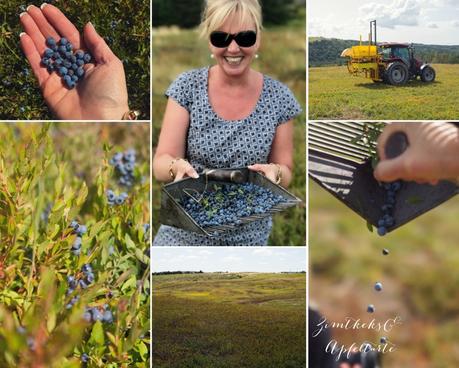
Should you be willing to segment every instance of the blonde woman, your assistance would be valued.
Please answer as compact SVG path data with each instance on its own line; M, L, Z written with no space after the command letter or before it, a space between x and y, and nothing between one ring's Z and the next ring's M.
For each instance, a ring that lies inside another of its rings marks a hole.
M246 167L263 173L268 178L286 187L291 180L293 163L293 118L301 112L301 108L291 92L285 85L255 70L251 66L260 46L262 25L260 5L257 0L209 0L203 13L202 34L208 41L211 55L216 65L188 71L180 75L165 92L168 99L158 144L153 163L154 174L157 180L164 182L181 179L187 176L197 178L199 172L206 168ZM152 245L204 245L208 246L229 245L267 245L273 219L267 218L262 220L240 226L234 231L210 238L168 226L161 226Z

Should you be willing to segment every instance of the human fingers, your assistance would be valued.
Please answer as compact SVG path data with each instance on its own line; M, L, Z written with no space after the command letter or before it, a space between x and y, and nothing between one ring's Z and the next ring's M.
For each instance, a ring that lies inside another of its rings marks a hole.
M45 38L38 27L31 15L26 12L20 14L20 22L25 32L33 42L38 53L42 55L45 49Z
M84 27L83 32L85 45L94 57L96 62L100 64L109 62L116 58L114 54L108 46L105 41L96 31L94 27L90 21Z
M29 35L25 33L21 33L20 38L20 44L23 51L31 67L34 74L38 81L40 87L42 87L43 83L49 76L47 70L40 65L41 61L41 58L33 40Z
M43 3L41 6L41 10L44 16L49 23L49 24L53 26L60 35L61 37L65 37L74 47L76 49L82 48L81 38L80 34L78 30L73 24L58 8L54 6L49 4Z
M406 166L405 162L406 162L404 153L401 155L394 159L384 160L379 162L376 167L374 171L374 176L378 181L387 182L391 182L400 179L404 179L405 170Z
M249 165L248 168L250 170L260 172L264 174L267 178L274 182L276 181L276 176L277 168L275 165L271 164L255 164L253 165Z
M179 164L177 166L174 182L182 179L185 177L191 177L196 179L200 177L199 176L195 170L187 161L183 160L178 160Z
M48 21L45 17L40 8L30 4L27 8L27 14L29 14L39 29L45 40L48 37L52 37L57 40L59 40L60 36L56 30Z
M349 364L347 363L340 363L339 368L351 368Z

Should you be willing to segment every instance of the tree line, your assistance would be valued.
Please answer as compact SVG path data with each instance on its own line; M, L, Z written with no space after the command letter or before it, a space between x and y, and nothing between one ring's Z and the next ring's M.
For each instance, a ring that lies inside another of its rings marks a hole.
M175 25L184 28L193 28L200 24L201 19L201 15L205 0L153 0L153 6L152 23L154 27ZM264 25L282 25L287 23L298 16L305 7L305 0L260 0L262 5L263 17L263 21Z
M308 46L309 58L309 66L345 65L347 61L343 58L340 57L342 51L345 49L359 44L359 41L351 40L332 39L324 38L311 38ZM459 63L459 46L430 45L420 44L413 44L415 48L415 57L423 61L430 63L457 64Z

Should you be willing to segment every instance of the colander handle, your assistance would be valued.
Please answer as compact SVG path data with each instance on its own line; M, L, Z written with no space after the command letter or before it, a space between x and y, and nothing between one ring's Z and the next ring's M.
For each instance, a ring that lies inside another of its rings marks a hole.
M390 135L386 143L385 148L385 154L388 159L392 159L396 157L401 155L408 147L409 143L407 135L403 132L396 132Z
M244 182L245 178L243 172L240 170L232 170L210 169L205 169L203 172L204 175L207 175L207 179L209 180L218 181L223 181L237 183L239 184Z

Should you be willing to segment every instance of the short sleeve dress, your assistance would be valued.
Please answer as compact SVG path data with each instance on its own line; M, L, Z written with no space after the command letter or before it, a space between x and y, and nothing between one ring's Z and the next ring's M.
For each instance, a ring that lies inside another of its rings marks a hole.
M260 96L252 113L243 119L231 121L224 120L215 113L209 101L208 92L208 84L209 66L182 73L170 86L166 92L166 96L173 99L189 112L190 118L186 149L186 158L198 173L207 168L220 168L243 167L257 163L267 163L276 129L281 124L290 120L301 112L301 107L287 86L265 75L263 77L263 84ZM272 218L268 217L261 220L239 226L236 230L226 232L215 237L208 237L192 232L165 225L161 225L153 242L153 246L262 246L267 244L272 225Z

